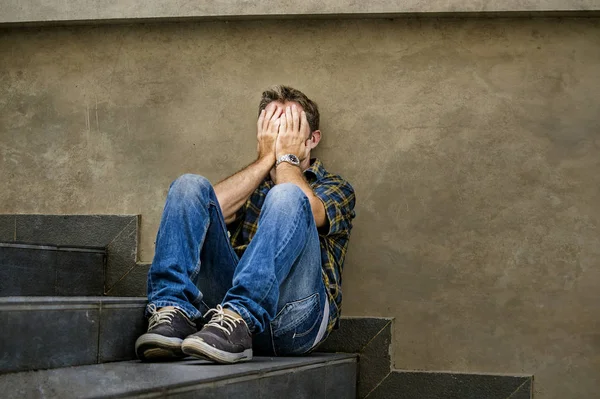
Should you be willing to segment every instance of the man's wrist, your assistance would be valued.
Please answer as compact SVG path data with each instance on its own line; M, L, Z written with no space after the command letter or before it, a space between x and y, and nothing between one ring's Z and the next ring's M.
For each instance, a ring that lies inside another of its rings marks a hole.
M287 162L282 162L277 165L276 166L276 170L292 170L299 171L301 170L300 166L297 166Z
M299 157L294 154L295 153L289 152L290 153L281 152L281 154L276 157L277 159L275 165L277 166L283 163L287 163L293 166L300 167L300 161Z
M267 163L271 165L272 167L276 162L277 157L276 159L275 153L269 153L271 154L261 155L259 154L257 161L261 163Z

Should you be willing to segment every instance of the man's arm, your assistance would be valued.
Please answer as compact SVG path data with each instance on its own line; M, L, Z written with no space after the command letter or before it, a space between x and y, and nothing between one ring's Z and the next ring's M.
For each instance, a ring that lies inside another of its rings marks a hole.
M236 213L244 204L249 197L265 178L275 163L275 147L279 124L279 117L283 111L272 102L260 114L257 124L258 156L256 161L240 171L215 185L214 189L226 223L228 224L235 220Z
M292 183L298 186L302 190L309 200L317 228L320 228L326 225L327 221L324 205L320 199L316 197L312 189L305 179L303 174L300 168L283 161L277 166L276 173L276 184L287 183Z
M244 204L249 197L265 178L274 164L268 157L258 159L240 171L220 182L215 185L214 189L226 223L228 224L234 221L236 213Z
M294 104L292 107L287 107L285 113L280 117L279 133L277 140L276 151L277 157L287 154L294 154L303 162L310 154L310 149L305 145L310 133L310 128L304 110L300 114ZM327 219L324 204L314 193L311 187L305 179L301 168L290 164L286 162L282 162L276 167L275 180L275 184L288 183L292 183L298 186L305 194L309 200L314 218L317 228L321 228L327 224Z

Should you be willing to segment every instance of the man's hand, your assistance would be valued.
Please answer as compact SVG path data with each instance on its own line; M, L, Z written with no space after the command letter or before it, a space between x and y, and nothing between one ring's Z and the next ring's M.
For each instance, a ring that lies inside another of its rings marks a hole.
M310 148L306 144L310 134L310 130L305 111L299 112L298 108L295 104L290 107L286 107L285 113L280 116L279 131L276 143L276 160L283 155L290 154L296 155L302 161L307 158L310 152Z
M272 102L266 108L261 111L257 124L257 145L258 159L261 160L264 158L271 158L273 165L276 159L275 154L276 145L280 122L279 118L284 110Z

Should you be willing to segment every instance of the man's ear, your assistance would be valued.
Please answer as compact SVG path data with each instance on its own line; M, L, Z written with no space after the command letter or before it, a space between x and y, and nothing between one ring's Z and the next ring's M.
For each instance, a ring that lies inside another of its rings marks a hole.
M309 146L311 150L315 148L319 143L321 139L321 131L319 130L315 130L312 134L308 141L307 145Z

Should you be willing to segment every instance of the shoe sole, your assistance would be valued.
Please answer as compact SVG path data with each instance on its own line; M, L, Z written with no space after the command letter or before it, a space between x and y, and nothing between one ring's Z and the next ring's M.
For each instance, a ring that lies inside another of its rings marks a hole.
M167 337L157 334L147 333L138 338L135 344L135 351L139 359L144 361L171 360L183 358L187 356L181 350L182 339L171 337Z
M222 364L229 364L247 361L251 360L253 355L252 349L248 349L240 353L232 353L220 350L208 344L199 338L195 337L189 337L184 340L181 346L183 353L197 358L210 360Z

